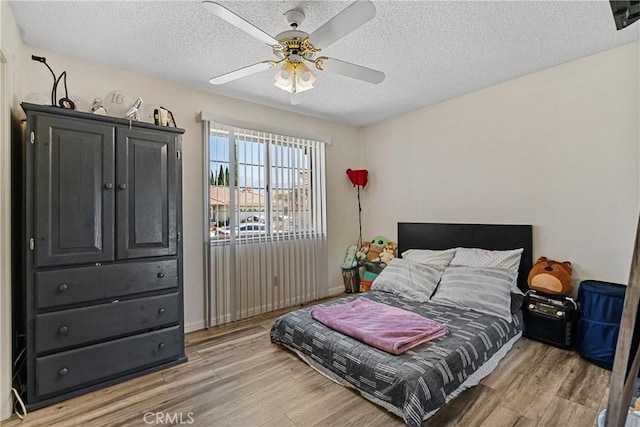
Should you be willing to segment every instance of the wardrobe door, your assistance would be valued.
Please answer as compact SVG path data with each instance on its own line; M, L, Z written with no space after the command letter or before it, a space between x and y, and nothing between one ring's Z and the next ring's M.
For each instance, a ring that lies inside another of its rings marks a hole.
M119 259L172 255L177 254L176 164L177 162L176 135L139 129L117 128L117 231L118 239L117 255Z
M82 120L41 115L36 117L34 141L35 146L34 247L36 267L114 260L114 142L115 127Z

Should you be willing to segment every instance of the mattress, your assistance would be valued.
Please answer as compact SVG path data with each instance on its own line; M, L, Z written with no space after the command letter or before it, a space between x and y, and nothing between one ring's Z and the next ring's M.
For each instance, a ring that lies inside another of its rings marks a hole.
M271 342L283 345L299 354L301 358L332 379L359 390L362 395L400 416L408 426L421 426L424 420L468 385L467 380L477 383L478 373L487 371L486 366L495 367L497 356L503 357L506 351L522 333L522 312L516 309L511 322L497 317L464 309L429 303L422 303L382 291L372 291L365 294L351 296L315 306L325 306L343 303L358 298L366 298L410 311L447 325L450 334L414 348L401 355L391 355L331 329L313 319L310 314L311 306L285 314L275 321L270 334Z

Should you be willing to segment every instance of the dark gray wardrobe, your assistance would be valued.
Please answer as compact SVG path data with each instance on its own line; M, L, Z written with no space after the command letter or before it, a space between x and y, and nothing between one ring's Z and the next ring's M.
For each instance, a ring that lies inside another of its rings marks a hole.
M184 130L25 103L21 105L27 114L25 136L14 148L14 272L14 355L17 375L28 409L34 409L185 361L182 282L181 135Z

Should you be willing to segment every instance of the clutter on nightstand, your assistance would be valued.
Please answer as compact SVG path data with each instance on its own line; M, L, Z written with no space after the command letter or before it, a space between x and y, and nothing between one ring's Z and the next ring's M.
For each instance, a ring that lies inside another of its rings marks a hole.
M386 266L389 262L397 256L397 244L391 241L387 238L383 236L375 236L372 240L363 242L360 248L356 253L357 263L365 268L360 281L360 291L365 292L370 290L374 280L378 275Z
M372 264L365 264L365 270L362 278L360 282L360 292L368 292L371 288L372 284L379 274L382 271L383 267L376 266Z

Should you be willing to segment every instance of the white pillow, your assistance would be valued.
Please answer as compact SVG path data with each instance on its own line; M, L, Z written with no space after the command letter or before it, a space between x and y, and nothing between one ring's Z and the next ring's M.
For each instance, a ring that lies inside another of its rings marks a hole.
M418 263L409 260L395 258L389 263L376 278L373 283L371 289L384 291L408 297L408 298L422 302L428 301L436 288L443 272L443 268L441 267Z
M488 250L476 248L456 248L455 255L450 264L451 265L474 267L480 268L489 267L494 267L507 269L518 272L521 256L523 252L523 248L511 250Z
M488 268L475 268L464 266L450 266L445 269L437 290L429 301L444 305L466 308L502 318L509 322L512 322L511 305L511 287L517 274L513 270L492 267Z
M401 254L403 259L407 259L415 262L440 266L446 267L454 257L456 249L439 250L417 249L409 249Z

